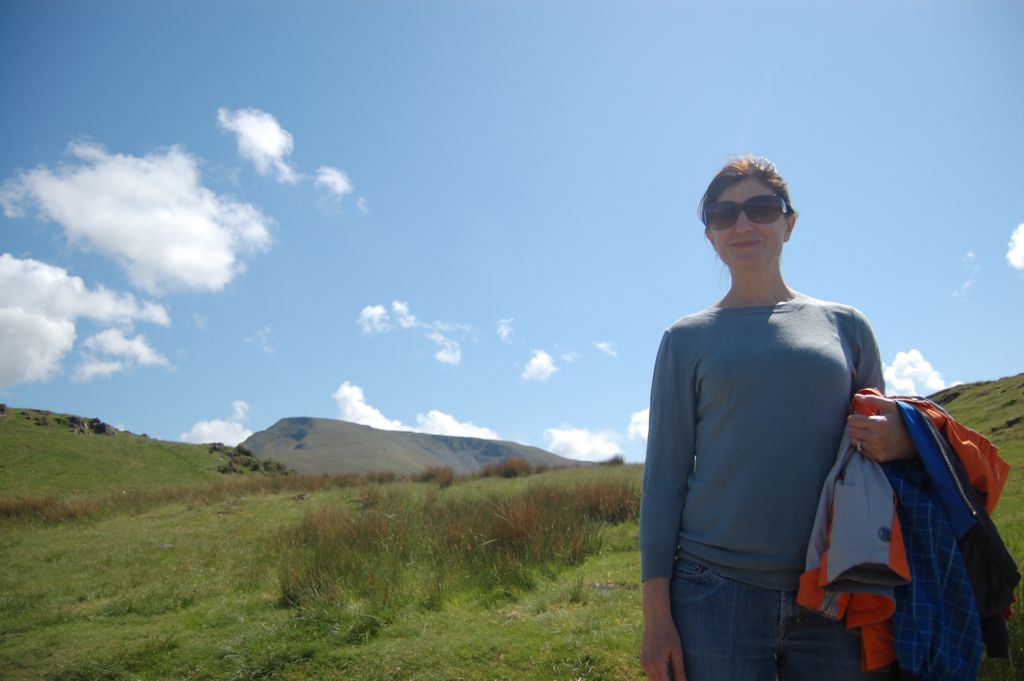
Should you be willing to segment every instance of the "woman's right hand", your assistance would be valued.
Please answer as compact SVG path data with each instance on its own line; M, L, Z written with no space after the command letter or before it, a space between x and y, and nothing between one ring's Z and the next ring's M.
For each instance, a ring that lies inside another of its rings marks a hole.
M641 662L649 680L654 681L685 681L686 677L683 667L683 654L678 633L673 622L670 620L666 623L661 623L652 625L645 623L643 637L643 646L641 654Z
M643 583L643 613L644 623L641 662L649 681L686 681L683 663L683 653L679 636L672 618L669 591L670 580L666 578L651 578Z

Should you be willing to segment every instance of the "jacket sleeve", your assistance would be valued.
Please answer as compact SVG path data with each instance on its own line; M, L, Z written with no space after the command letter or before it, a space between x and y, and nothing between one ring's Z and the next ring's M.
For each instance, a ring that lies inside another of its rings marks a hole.
M672 576L682 512L685 503L687 479L694 468L696 416L694 362L681 362L679 349L672 346L680 339L670 329L663 336L656 360L650 400L649 429L643 481L639 531L642 579Z
M917 400L906 400L914 405L938 427L954 450L968 474L971 485L981 496L987 512L991 514L995 509L1008 478L1010 467L1008 463L1000 457L997 447L984 436L958 422L935 405L927 401Z

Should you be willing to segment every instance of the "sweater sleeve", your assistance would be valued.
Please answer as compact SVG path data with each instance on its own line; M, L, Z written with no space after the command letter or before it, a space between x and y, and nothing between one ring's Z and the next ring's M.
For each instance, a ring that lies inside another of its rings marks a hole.
M870 324L861 311L855 310L855 315L857 332L858 354L853 381L853 393L865 388L874 388L885 394L885 384L879 347Z
M656 360L650 398L649 429L644 471L639 528L642 581L654 577L670 577L673 571L682 511L685 503L687 480L694 467L694 450L696 417L694 367L692 361L681 362L679 348L673 348L673 341L678 342L678 335L669 330L663 336Z

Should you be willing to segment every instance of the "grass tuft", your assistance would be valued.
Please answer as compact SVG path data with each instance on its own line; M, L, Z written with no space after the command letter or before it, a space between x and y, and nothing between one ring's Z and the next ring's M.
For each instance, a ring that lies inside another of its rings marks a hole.
M542 464L535 465L520 457L510 457L501 461L484 465L478 473L479 477L496 477L511 478L539 473L546 471L548 467Z
M419 473L412 476L412 480L416 482L427 482L436 481L439 487L444 488L448 487L453 484L455 477L455 472L450 466L431 466Z

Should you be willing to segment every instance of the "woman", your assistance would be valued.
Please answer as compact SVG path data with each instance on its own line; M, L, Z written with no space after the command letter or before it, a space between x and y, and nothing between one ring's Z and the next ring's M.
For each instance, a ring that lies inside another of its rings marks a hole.
M837 622L798 608L795 597L822 484L833 463L845 425L864 456L880 461L915 455L894 402L867 397L876 416L847 416L853 393L864 387L884 388L877 342L866 319L854 308L811 298L788 287L781 273L781 254L798 221L786 183L769 160L747 156L730 161L713 179L699 204L706 237L731 274L731 289L718 304L675 322L664 334L654 372L640 527L643 586L644 636L641 660L652 681L760 681L878 679L860 671L859 640Z

